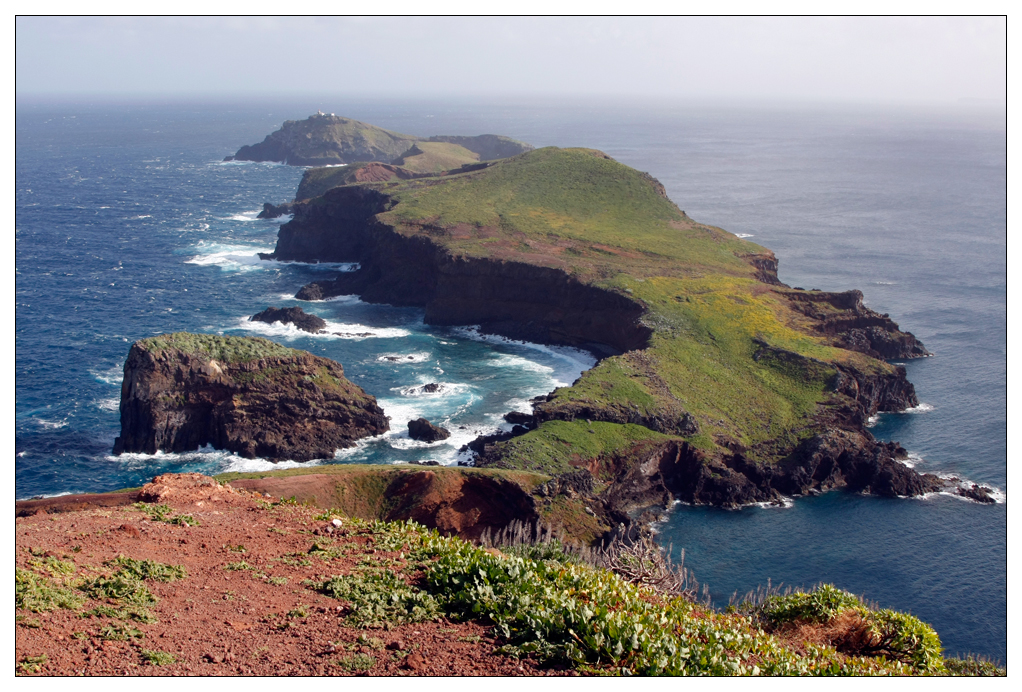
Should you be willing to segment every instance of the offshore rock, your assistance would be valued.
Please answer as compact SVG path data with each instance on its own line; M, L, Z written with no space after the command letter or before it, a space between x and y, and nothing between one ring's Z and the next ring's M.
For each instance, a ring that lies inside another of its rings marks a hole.
M283 203L279 205L274 205L268 202L263 204L263 209L257 216L258 219L269 219L276 218L287 215L293 214L293 205L289 203Z
M430 443L446 439L450 437L451 433L444 428L434 425L424 418L422 418L408 421L409 436L413 439Z
M301 351L283 347L264 339L176 333L141 340L133 343L125 364L121 396L121 434L115 441L113 453L189 452L207 445L249 458L303 461L333 457L336 449L354 446L355 440L384 433L390 425L374 398L346 379L341 364Z
M298 329L311 333L322 333L326 325L326 321L319 317L305 313L301 307L282 308L271 307L249 318L250 321L257 321L271 324L275 322L287 324L294 324Z

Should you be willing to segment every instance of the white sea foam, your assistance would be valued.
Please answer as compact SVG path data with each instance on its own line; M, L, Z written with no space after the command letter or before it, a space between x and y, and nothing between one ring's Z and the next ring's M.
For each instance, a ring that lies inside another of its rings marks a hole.
M109 411L115 411L119 410L120 399L116 397L101 399L95 402L97 407L102 410Z
M113 386L120 386L123 379L123 366L114 366L104 370L90 369L89 371L97 381Z
M734 234L737 238L742 239L747 238L754 237L753 234L741 233L736 233Z
M865 426L868 428L872 428L878 423L880 415L879 414L868 417Z
M520 356L508 354L492 354L491 358L485 361L485 365L493 367L512 367L530 372L534 372L552 375L554 368L536 362Z
M900 463L910 468L915 468L919 464L925 461L923 457L917 453L910 451L908 453L907 459L897 460Z
M210 162L209 165L220 166L246 166L250 165L255 166L278 167L287 166L286 162L282 161L278 162L262 161L263 162L249 161L234 160L230 161L218 161Z
M263 459L258 458L254 459L247 459L231 455L229 464L223 469L222 473L233 472L238 472L242 473L267 471L294 468L302 468L319 465L323 462L320 460L305 462L287 461L273 462Z
M489 434L495 431L491 426L467 425L459 422L470 408L478 401L478 397L468 385L450 384L446 393L403 395L399 388L395 388L402 397L379 397L378 402L390 420L390 430L379 438L377 442L395 450L429 450L429 457L445 465L456 464L460 456L458 450L481 434ZM450 437L442 441L431 443L410 439L408 432L408 421L424 417L435 425L445 428L451 433Z
M60 429L66 427L68 424L67 420L53 421L40 418L36 418L36 423L45 429L52 430Z
M250 271L265 268L273 262L259 259L258 252L269 253L273 251L273 247L254 247L249 245L229 244L223 244L214 242L200 241L195 247L197 254L189 259L184 263L206 266L219 266L222 271Z
M318 333L307 332L299 329L293 324L278 322L269 323L251 320L247 317L240 317L237 321L237 329L255 332L264 335L287 340L292 340L299 337L333 340L338 339L360 340L370 338L402 338L412 334L409 330L393 327L374 327L356 323L342 323L325 320L326 325L323 331Z
M75 494L71 491L63 491L58 493L48 494L40 494L27 499L46 499L60 497Z
M227 217L227 220L242 221L253 221L257 220L258 215L263 210L254 210L256 211L243 212Z
M378 356L376 360L380 362L398 364L403 364L420 363L428 361L432 356L432 352L423 352L407 354L397 353L389 353Z
M906 409L899 413L912 414L917 414L926 413L934 410L936 408L930 404L924 403L920 403L918 406Z
M196 451L181 453L171 453L158 451L154 454L132 453L124 453L119 456L109 455L105 457L108 461L120 463L129 469L143 469L154 466L198 466L204 474L213 474L231 472L251 472L304 467L318 465L321 461L299 462L288 460L273 462L263 458L247 459L228 451L214 449L207 446Z
M450 383L438 382L436 383L421 383L417 385L391 388L391 391L399 391L403 396L412 397L446 397L455 396L471 392L473 388L472 386L464 383ZM425 387L429 384L434 384L439 385L436 392L425 391Z
M763 508L782 509L787 509L794 506L794 501L791 497L782 496L779 500L775 501L751 503L749 506L754 506Z
M567 346L549 346L532 342L512 339L497 335L482 333L478 325L463 327L457 327L452 330L459 335L468 339L497 344L510 344L536 350L567 362L581 371L589 370L597 364L597 358L587 351Z
M132 216L132 220L139 220L143 219L152 218L152 215L138 215L133 217Z
M345 295L333 297L319 301L306 301L297 297L292 293L285 293L283 294L277 294L277 298L281 300L298 300L303 302L320 303L334 302L346 305L355 305L363 303L357 295Z

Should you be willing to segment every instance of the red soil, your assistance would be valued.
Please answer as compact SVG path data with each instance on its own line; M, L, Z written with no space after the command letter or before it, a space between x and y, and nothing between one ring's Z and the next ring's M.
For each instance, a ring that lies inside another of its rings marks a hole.
M81 617L74 611L60 609L39 613L17 610L16 662L46 655L38 675L547 675L564 673L494 653L498 644L483 623L439 621L364 630L345 625L348 605L303 586L303 579L350 573L359 560L399 557L373 548L370 536L313 517L321 511L308 506L270 505L257 494L224 486L198 474L162 475L140 491L144 499L165 504L200 521L200 526L176 525L150 520L144 512L131 506L102 507L16 518L16 567L33 570L29 562L49 555L74 562L78 578L114 571L105 562L122 555L185 567L187 578L167 583L148 581L147 586L160 601L149 609L159 620L154 624ZM306 555L307 566L278 561L287 555L306 554L317 537L329 531L334 545L352 544L353 554L327 561ZM145 636L127 641L104 641L101 630L110 624L134 627ZM177 662L162 666L148 665L141 655L142 649L172 653ZM367 671L349 670L357 655L373 658ZM255 569L229 572L224 566L243 561ZM256 573L287 579L287 584L275 585ZM82 612L102 604L88 600Z

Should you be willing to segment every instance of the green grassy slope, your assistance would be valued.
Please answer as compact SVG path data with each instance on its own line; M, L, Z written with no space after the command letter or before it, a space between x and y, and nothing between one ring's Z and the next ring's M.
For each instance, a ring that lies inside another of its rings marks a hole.
M749 258L773 256L766 249L724 231L692 221L666 197L653 179L594 150L548 148L526 153L473 173L379 184L399 204L379 217L405 235L419 234L429 224L431 238L456 256L492 258L560 268L583 281L640 300L649 310L643 321L655 331L650 349L605 359L574 386L558 390L552 404L612 407L646 413L678 408L691 414L701 430L686 439L702 449L713 449L727 439L748 447L769 440L796 441L816 432L806 422L831 396L827 386L836 371L829 363L845 363L869 372L892 372L888 364L828 345L825 338L805 330L806 317L792 310L782 295L756 278L757 270ZM549 472L568 469L568 461L593 445L564 443L565 427L548 421L536 431L502 444L507 457L522 459L533 456L535 468ZM615 425L601 433L600 450L612 452L635 443L635 434ZM753 358L762 342L812 359L793 364L769 358Z
M439 142L418 142L391 163L405 168L416 173L437 173L458 168L464 164L477 163L480 155L456 144Z

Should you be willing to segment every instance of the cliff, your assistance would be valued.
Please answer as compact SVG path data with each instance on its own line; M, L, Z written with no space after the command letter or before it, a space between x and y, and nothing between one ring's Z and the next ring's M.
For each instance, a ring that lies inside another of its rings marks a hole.
M297 166L326 166L368 161L390 162L402 156L413 157L408 151L417 145L429 152L425 160L413 164L413 170L432 170L442 163L452 163L451 168L475 160L486 160L512 156L533 149L530 145L499 135L419 137L392 132L369 124L347 118L319 113L301 121L285 121L280 129L267 136L261 143L243 146L232 156L228 156L224 160L281 162Z
M113 454L193 451L207 444L249 458L304 461L333 457L337 449L353 446L356 440L386 432L389 423L373 397L345 379L341 364L301 351L285 348L264 339L176 333L135 341L125 362L121 396L121 435L116 439Z
M361 269L303 287L296 297L311 300L356 293L365 301L421 306L430 325L477 324L485 331L516 338L588 348L602 359L570 387L560 388L535 405L530 424L516 428L516 433L477 441L478 465L530 469L558 475L586 467L612 485L656 456L674 459L662 480L647 483L667 490L633 494L631 509L664 503L667 496L727 506L843 487L889 495L920 494L943 486L899 463L905 452L874 441L864 424L879 411L900 411L919 403L904 370L882 359L928 356L922 344L890 319L866 308L858 291L832 293L789 288L777 279L777 260L769 250L691 219L673 204L655 178L617 163L598 150L548 148L492 163L478 170L375 182L351 181L293 206L294 219L281 227L274 257L281 260L358 262Z

